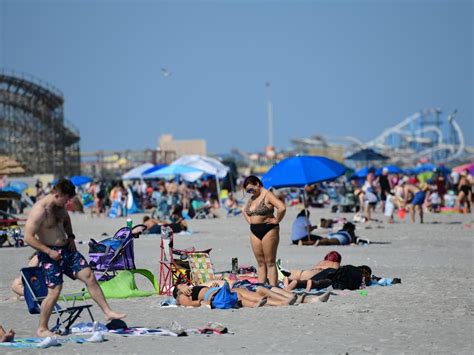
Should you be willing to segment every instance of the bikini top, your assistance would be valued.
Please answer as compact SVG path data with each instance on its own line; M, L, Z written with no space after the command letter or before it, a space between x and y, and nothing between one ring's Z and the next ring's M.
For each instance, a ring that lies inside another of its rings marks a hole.
M273 215L274 211L274 207L268 207L265 203L265 195L261 200L254 210L250 210L250 207L252 200L250 199L247 204L246 209L245 211L248 216L266 216Z

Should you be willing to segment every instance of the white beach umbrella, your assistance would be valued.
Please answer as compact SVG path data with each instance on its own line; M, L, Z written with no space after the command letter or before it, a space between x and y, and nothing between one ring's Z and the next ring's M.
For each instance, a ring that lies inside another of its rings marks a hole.
M210 157L199 155L184 155L170 164L173 165L179 165L192 167L200 170L205 172L206 174L213 175L219 178L223 178L229 173L229 168L216 159Z
M218 198L220 201L220 189L219 178L223 178L229 173L229 168L216 159L210 157L199 155L184 155L170 164L173 165L179 165L192 167L200 170L210 175L214 175L216 178L216 184L217 188Z
M123 175L122 174L122 179L124 180L137 179L141 179L144 172L154 166L154 165L150 163L146 163L144 164L139 166L132 169Z

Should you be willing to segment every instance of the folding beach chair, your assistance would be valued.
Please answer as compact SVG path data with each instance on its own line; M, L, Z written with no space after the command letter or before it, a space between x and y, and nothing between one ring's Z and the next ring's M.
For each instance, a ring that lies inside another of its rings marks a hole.
M215 272L213 266L209 253L211 249L204 251L186 252L187 258L189 264L191 280L192 280L193 284L199 285L204 283L218 279L222 279L226 274L230 274L232 272L231 270Z
M162 235L160 243L160 261L159 284L160 287L159 294L164 295L170 295L173 286L182 283L192 283L191 273L188 260L189 258L189 253L195 252L195 248L193 247L183 250L174 248L174 236L171 228L162 228ZM212 249L208 249L200 252L209 254Z
M40 314L41 308L40 309L41 303L46 297L48 293L45 277L43 271L40 267L29 267L21 269L21 276L24 289L24 296L30 314ZM88 304L75 306L75 303L78 298L85 301L82 293L77 294L62 295L63 300L66 301L66 298L74 298L72 305L62 309L57 303L53 309L53 314L57 315L56 325L50 330L62 334L66 334L70 333L70 328L73 324L80 316L83 310L87 310L93 323L94 319L90 310L91 305Z

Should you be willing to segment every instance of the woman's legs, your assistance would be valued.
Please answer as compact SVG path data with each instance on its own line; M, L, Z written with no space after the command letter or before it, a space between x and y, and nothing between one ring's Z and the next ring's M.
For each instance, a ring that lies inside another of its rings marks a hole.
M274 228L267 233L262 240L263 253L265 262L268 280L271 286L278 286L278 275L276 265L276 260L277 250L279 242L279 228Z
M340 245L340 241L336 238L323 238L319 240L315 243L315 246L330 245Z
M264 257L262 241L252 234L250 237L251 241L252 250L253 250L257 263L257 268L258 282L262 283L266 283L267 279L267 271L265 261L265 257Z
M319 296L307 296L303 299L302 303L310 303L323 302L327 302L330 296L331 292L329 291L328 291L323 294Z
M461 212L461 204L463 205L462 212L467 215L468 209L467 197L464 192L464 191L460 190L457 196L456 203L456 207L459 212Z
M271 290L264 287L257 287L256 292L262 296L267 297L268 297L268 301L267 303L272 306L283 306L291 304L292 301L296 301L296 296L291 293L287 292L284 294L277 292L273 291L274 289L278 289L277 287L273 287Z
M267 302L267 298L266 297L262 297L258 294L255 292L253 292L243 288L237 288L232 290L234 291L232 292L236 292L238 296L239 301L241 301L242 305L245 307L258 307L262 306Z

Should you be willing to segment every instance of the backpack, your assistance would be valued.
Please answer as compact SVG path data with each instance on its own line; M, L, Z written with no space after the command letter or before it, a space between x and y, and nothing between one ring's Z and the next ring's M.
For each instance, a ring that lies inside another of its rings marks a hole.
M332 278L332 286L334 289L338 289L342 290L346 289L353 290L359 289L362 282L363 274L362 276L362 271L358 268L352 265L346 265L339 268Z

